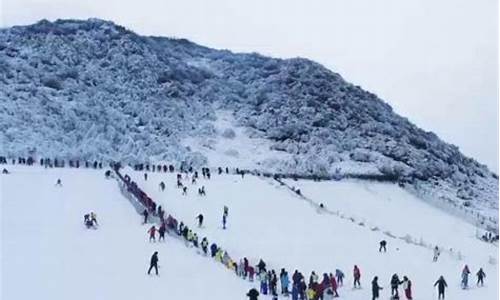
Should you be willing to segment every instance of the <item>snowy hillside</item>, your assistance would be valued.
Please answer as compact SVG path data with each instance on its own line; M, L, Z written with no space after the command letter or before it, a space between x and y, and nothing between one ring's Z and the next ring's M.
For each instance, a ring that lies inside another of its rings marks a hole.
M433 283L442 274L448 282L447 299L498 299L498 247L475 238L476 228L461 220L414 199L412 195L394 185L352 180L332 182L289 181L311 201L306 201L272 179L251 176L215 175L209 180L200 178L195 186L183 178L189 192L185 196L175 185L175 173L150 173L146 182L142 173L125 170L158 204L198 233L199 237L208 237L210 243L215 242L230 254L234 260L246 256L253 265L262 257L270 268L279 271L283 266L291 274L296 268L308 278L312 270L321 275L339 268L347 275L344 286L339 288L340 299L359 300L370 299L370 280L377 274L382 287L381 299L388 299L391 291L388 286L391 274L405 275L412 279L414 299L437 299ZM130 300L164 297L183 300L208 299L232 300L245 298L244 294L252 287L258 287L258 282L251 283L241 278L212 259L197 253L196 248L189 248L179 239L167 236L166 242L148 243L146 230L150 227L141 224L141 217L120 191L116 179L104 179L103 170L77 169L46 169L38 167L7 166L11 174L1 175L2 269L1 299L117 299ZM150 254L159 251L160 277L146 275ZM99 226L97 231L83 227L83 214L96 211ZM460 272L466 263L472 271L469 290L460 289ZM355 263L360 267L362 289L352 289L352 268ZM474 274L481 266L487 274L485 287L476 287ZM433 251L425 245L440 245L442 253L437 262L432 262ZM223 205L229 206L228 228L221 229ZM387 253L378 253L378 242L384 238L388 241ZM201 212L205 217L204 226L197 229L195 217ZM204 198L194 191L203 185L208 193ZM167 184L162 193L158 186L162 180ZM62 179L62 187L54 186L58 178ZM319 209L314 203L324 203L325 209Z
M86 21L64 20L54 22L42 21L33 25L0 29L0 156L14 157L25 156L88 160L120 161L127 163L168 161L177 164L241 167L283 173L328 176L334 174L372 174L401 184L421 198L440 203L460 214L466 210L478 220L497 229L498 199L498 176L476 161L461 154L458 148L442 141L434 134L418 128L406 119L394 113L389 105L373 94L343 80L341 76L312 61L300 58L285 60L266 57L256 54L240 54L206 48L185 40L140 36L110 22L94 19Z

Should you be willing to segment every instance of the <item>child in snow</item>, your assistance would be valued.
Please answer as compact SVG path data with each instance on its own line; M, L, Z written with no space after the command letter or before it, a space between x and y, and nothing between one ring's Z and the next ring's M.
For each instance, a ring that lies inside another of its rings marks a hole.
M155 235L156 231L156 227L154 225L147 231L149 234L149 240L150 242L153 241L155 242L156 240Z

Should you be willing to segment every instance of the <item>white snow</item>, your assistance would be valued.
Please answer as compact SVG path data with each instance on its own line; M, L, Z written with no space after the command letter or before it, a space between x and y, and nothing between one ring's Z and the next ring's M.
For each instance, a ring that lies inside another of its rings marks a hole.
M394 185L353 181L327 182L287 181L298 188L312 201L303 200L285 187L272 180L247 175L243 178L233 175L220 176L213 172L211 180L200 179L195 186L184 180L189 189L186 197L175 186L175 174L150 173L146 182L142 173L127 169L127 173L162 207L192 228L197 227L195 217L202 212L205 217L204 227L195 231L227 250L234 260L247 256L254 265L259 257L277 271L283 266L291 273L297 268L308 278L312 269L321 274L341 268L347 276L344 287L339 290L341 299L365 300L370 298L370 280L377 274L383 287L381 299L387 299L390 293L388 285L392 273L408 276L413 281L414 299L437 299L433 283L442 274L448 282L447 299L498 299L498 265L489 263L492 259L498 263L498 248L475 238L475 227L426 204ZM7 166L12 174L1 176L2 228L2 299L144 299L164 297L170 299L245 299L244 295L252 285L217 263L196 253L174 238L168 237L166 243L148 243L146 233L147 227L140 224L141 218L120 192L116 181L104 179L104 170L46 169L35 167ZM460 250L463 260L444 251L437 263L433 263L431 249L386 236L384 230L398 236L409 234L414 238ZM159 251L161 277L146 275L149 259L153 251ZM92 210L96 212L100 226L98 230L86 230L82 223L83 215ZM352 290L352 268L355 263L361 268L363 290ZM469 290L460 289L460 272L466 263L472 271ZM482 266L487 275L485 287L475 288L475 273ZM221 229L223 205L229 206L228 230ZM388 253L378 253L378 242L384 238L388 241ZM204 184L208 196L199 198L195 190ZM326 209L340 214L330 214L317 208L315 203L325 203ZM164 192L160 192L158 185L161 180L168 186ZM53 186L58 178L62 179L63 187ZM381 230L371 231L371 226L378 226ZM366 226L358 225L362 220Z

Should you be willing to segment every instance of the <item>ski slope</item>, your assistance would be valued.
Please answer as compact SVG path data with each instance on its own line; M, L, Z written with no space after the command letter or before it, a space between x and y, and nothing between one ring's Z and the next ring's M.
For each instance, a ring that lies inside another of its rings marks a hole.
M297 268L308 278L312 269L321 274L341 268L347 276L344 286L338 291L342 299L371 299L370 279L377 275L382 286L381 299L389 299L388 283L392 274L406 275L412 280L414 299L437 299L433 283L442 274L448 282L447 299L498 299L498 247L475 239L476 230L473 226L422 202L394 185L353 181L323 182L291 181L286 183L299 187L309 200L304 200L275 181L252 176L220 175L213 173L211 180L199 179L195 186L188 179L182 180L188 187L188 195L184 196L175 186L175 174L148 173L148 181L144 180L143 173L127 169L122 172L129 175L165 210L195 229L200 238L206 236L227 251L235 261L245 256L254 264L262 257L270 268L278 270L284 266L291 274ZM27 299L35 297L42 299L146 299L162 296L175 299L245 299L244 294L258 283L248 283L209 258L201 256L178 240L167 236L166 243L149 243L146 232L148 227L140 224L141 218L128 201L121 195L116 180L104 180L104 170L46 169L35 167L8 166L12 174L1 176L2 226L2 299ZM432 262L432 250L424 246L390 238L384 232L397 236L408 235L429 245L437 244L454 252L444 251L436 264ZM92 210L96 212L100 226L98 230L86 230L82 224L83 215ZM146 275L150 256L155 251L159 251L160 277ZM460 273L465 263L471 270L470 290L460 290ZM355 263L361 268L362 290L352 290L352 269ZM475 288L475 273L482 266L487 275L485 287ZM221 221L224 204L229 207L228 228L223 231ZM388 253L378 253L378 242L384 238L388 241ZM204 228L196 228L198 213L205 215ZM196 190L204 184L207 197L198 197ZM168 186L163 193L159 189L160 180ZM53 186L58 178L62 179L63 187ZM327 209L320 210L314 203L323 203Z

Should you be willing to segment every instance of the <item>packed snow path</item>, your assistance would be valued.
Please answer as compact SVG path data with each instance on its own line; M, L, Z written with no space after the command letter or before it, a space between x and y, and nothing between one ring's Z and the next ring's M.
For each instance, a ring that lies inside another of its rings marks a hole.
M498 299L498 270L496 264L489 264L490 257L498 261L497 249L474 238L475 228L432 207L411 204L411 198L404 198L405 211L400 210L398 199L409 196L375 183L365 189L362 184L350 181L348 187L341 182L323 186L308 182L298 182L317 187L317 193L329 199L343 199L364 206L366 201L378 202L383 209L370 207L364 212L345 206L341 211L370 220L385 220L384 227L396 232L400 228L412 228L427 239L443 236L463 250L463 262L443 254L437 263L432 263L432 254L426 249L397 240L389 240L388 253L378 254L378 242L385 237L382 232L373 232L350 222L319 213L303 201L299 201L287 190L271 181L251 176L212 176L211 180L199 180L196 187L185 181L189 188L187 197L175 186L175 174L151 173L145 182L142 173L126 170L128 174L160 205L191 227L196 229L196 214L205 214L205 227L196 230L201 238L206 235L210 242L215 241L235 259L245 256L254 264L261 256L272 269L287 268L290 274L296 267L308 277L312 269L318 273L331 272L338 267L346 273L346 285L338 291L343 299L368 299L370 292L369 282L377 274L381 284L387 287L391 274L407 275L413 282L415 299L436 299L433 283L441 273L448 281L447 299ZM252 286L210 259L186 250L183 244L168 238L166 243L148 243L145 226L140 226L141 218L121 194L115 181L104 179L103 170L49 169L16 166L9 168L13 174L1 176L2 216L2 299L24 299L36 297L43 299L146 299L161 296L183 299L245 299L244 294ZM465 292L459 288L460 271L466 262L474 274L480 266L488 275L484 289L473 286L474 278L471 274L471 289ZM150 255L159 250L161 278L145 275ZM82 225L83 214L96 211L100 227L97 231L87 230ZM354 263L361 267L363 290L351 290L351 271ZM229 206L228 230L221 229L222 207ZM435 218L453 218L453 226L434 225ZM208 195L200 198L195 190L204 184ZM166 192L160 192L158 186L161 180L167 184ZM336 197L335 187L346 188L341 197ZM62 179L63 187L54 187L57 177ZM382 292L381 299L387 298L390 291L386 288ZM330 209L336 204L321 199ZM309 188L303 187L303 193L310 193ZM434 216L426 223L430 212Z

